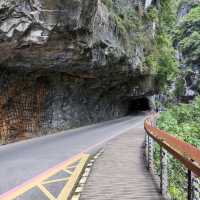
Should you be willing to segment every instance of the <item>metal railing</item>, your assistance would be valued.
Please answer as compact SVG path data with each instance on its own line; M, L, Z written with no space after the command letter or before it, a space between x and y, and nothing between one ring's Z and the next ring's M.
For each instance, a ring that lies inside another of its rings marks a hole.
M147 133L145 137L146 139L145 143L146 151L145 149L147 164L147 169L154 171L154 146L155 148L154 141L160 146L160 156L159 154L160 159L159 164L160 174L160 191L163 196L169 196L168 193L168 154L174 157L178 161L182 164L187 171L187 186L185 187L187 191L187 200L200 200L200 182L198 178L200 177L200 150L189 144L185 142L180 140L173 136L159 129L154 126L154 121L151 117L145 120L144 127Z

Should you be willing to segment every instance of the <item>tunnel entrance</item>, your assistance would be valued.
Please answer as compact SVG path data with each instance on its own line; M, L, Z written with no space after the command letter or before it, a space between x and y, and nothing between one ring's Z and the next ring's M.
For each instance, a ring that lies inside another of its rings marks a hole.
M140 112L141 111L147 111L151 109L150 107L150 103L148 98L144 97L141 98L133 99L128 100L128 115Z

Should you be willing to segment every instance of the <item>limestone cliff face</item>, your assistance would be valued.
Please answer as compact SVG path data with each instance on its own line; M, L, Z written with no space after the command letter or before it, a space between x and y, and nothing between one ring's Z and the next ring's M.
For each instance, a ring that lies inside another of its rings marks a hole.
M1 0L0 5L0 46L1 50L0 59L0 128L1 138L7 142L23 137L29 137L53 132L126 115L128 108L127 99L152 94L154 90L154 83L151 71L144 63L147 52L147 42L150 46L154 37L155 23L151 21L144 21L142 18L146 9L157 1L127 0L101 0L24 0Z
M174 36L174 43L177 50L177 57L180 62L180 66L181 72L180 77L178 77L177 86L178 96L181 96L185 100L192 99L200 93L200 80L199 82L200 74L200 18L200 0L191 0L186 2L184 0L180 5L177 14L177 25Z

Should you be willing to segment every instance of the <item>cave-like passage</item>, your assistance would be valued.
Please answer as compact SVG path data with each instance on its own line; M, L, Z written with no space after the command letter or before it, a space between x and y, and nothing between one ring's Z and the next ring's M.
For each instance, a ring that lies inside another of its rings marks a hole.
M150 104L150 102L148 98L146 97L138 97L140 98L136 98L128 99L128 113L127 113L128 115L135 114L142 111L149 111L151 109Z

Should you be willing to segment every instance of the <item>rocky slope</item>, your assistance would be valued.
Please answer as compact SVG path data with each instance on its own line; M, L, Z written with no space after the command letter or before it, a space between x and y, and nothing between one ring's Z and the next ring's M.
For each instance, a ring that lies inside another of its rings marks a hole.
M154 38L156 25L153 19L145 17L147 10L149 6L159 6L159 1L125 0L55 0L1 0L0 5L0 46L1 50L0 59L0 134L4 143L37 135L41 135L87 124L115 118L127 114L130 99L153 94L155 88L152 69L145 64L145 58L151 50Z
M177 51L177 58L180 63L180 68L181 72L177 80L176 87L176 95L182 98L179 98L187 101L193 99L197 95L199 95L200 91L200 84L199 80L200 76L200 22L200 0L191 0L189 1L183 1L180 5L178 10L177 19L177 26L174 32L174 44Z

